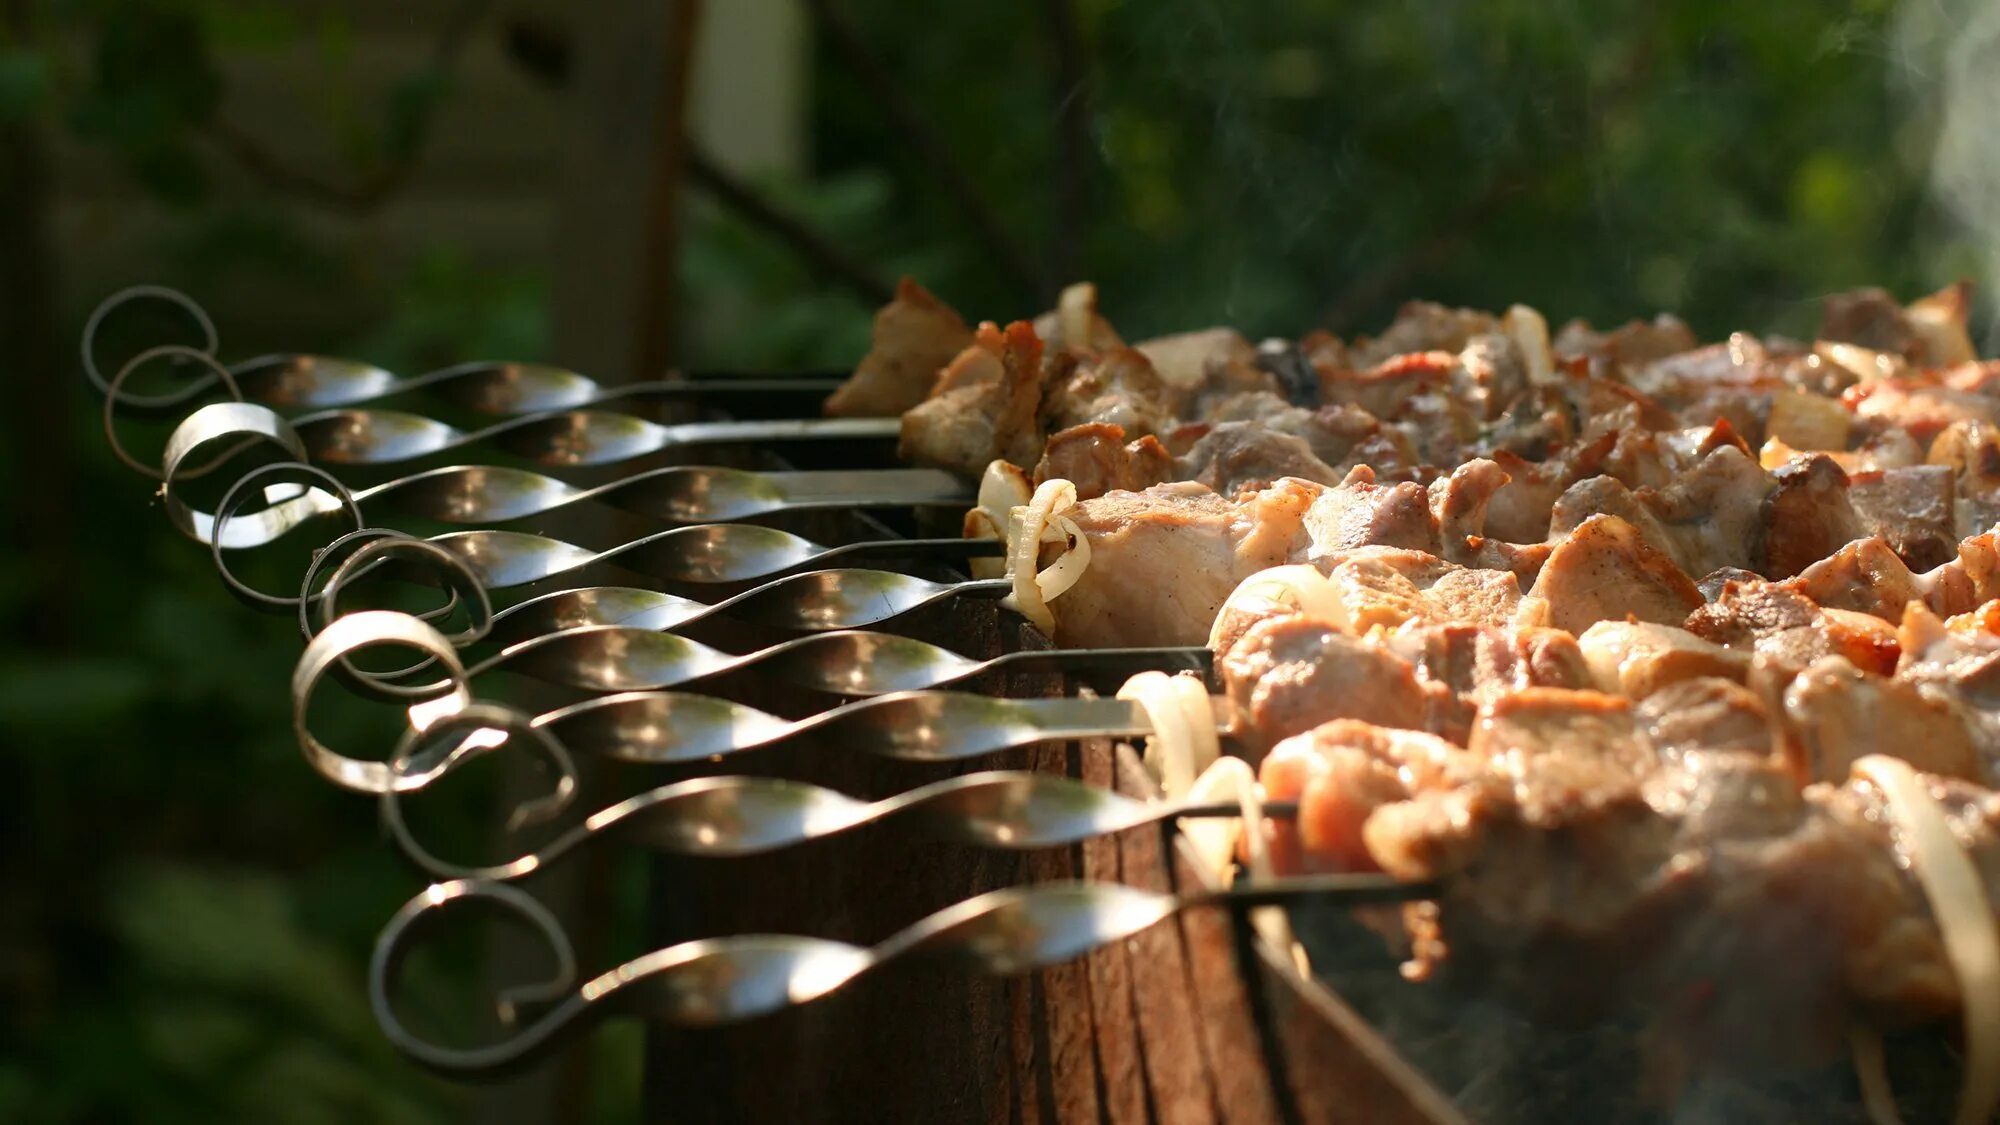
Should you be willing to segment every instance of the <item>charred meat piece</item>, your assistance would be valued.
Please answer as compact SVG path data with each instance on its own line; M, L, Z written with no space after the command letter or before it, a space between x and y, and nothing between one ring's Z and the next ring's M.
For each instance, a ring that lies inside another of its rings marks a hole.
M1763 573L1772 579L1787 578L1828 557L1847 544L1869 534L1849 498L1849 478L1829 457L1809 455L1792 461L1772 474L1776 484L1765 500L1763 515Z
M1728 648L1745 651L1770 662L1785 674L1794 674L1826 656L1841 656L1859 668L1882 675L1893 671L1899 654L1894 628L1881 619L1849 611L1822 608L1787 585L1758 581L1725 583L1719 599L1690 613L1685 627L1696 636Z

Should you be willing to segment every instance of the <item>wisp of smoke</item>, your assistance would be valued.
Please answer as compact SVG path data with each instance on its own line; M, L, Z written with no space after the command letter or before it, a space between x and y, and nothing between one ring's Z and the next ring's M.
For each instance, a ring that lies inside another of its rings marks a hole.
M1919 120L1933 123L1936 130L1929 171L1932 192L1971 244L1980 266L1983 299L1990 313L2000 314L2000 0L1904 0L1897 14L1894 37L1899 79ZM2000 329L2000 315L1993 315L1985 349L1990 354Z

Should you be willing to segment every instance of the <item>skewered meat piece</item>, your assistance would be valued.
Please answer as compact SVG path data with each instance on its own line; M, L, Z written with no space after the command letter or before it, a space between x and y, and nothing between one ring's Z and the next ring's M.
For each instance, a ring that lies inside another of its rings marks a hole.
M1830 295L1822 301L1823 313L1819 336L1821 340L1854 344L1877 351L1909 355L1916 343L1916 336L1902 306L1886 290L1870 287Z
M1673 685L1695 679L1743 681L1750 671L1751 655L1705 640L1676 625L1646 622L1604 620L1591 625L1576 640L1597 689L1643 701Z
M1163 432L1172 427L1167 388L1142 354L1129 348L1116 348L1102 353L1084 354L1069 351L1053 358L1040 405L1044 429L1059 430L1092 423L1116 424L1134 438Z
M1693 350L1699 343L1688 326L1677 318L1663 313L1650 322L1634 320L1608 332L1599 333L1585 321L1575 320L1567 323L1551 343L1557 356L1597 358L1613 365L1637 367L1670 356Z
M1773 733L1767 709L1758 695L1734 679L1709 676L1675 680L1634 704L1635 721L1664 762L1678 762L1692 754L1740 753L1757 757L1766 756L1773 746Z
M1985 781L1991 751L1982 738L1980 721L1955 693L1899 679L1866 675L1843 657L1832 656L1818 660L1793 679L1784 692L1788 766L1804 781L1838 781L1847 776L1854 763L1869 754L1890 752L1929 773Z
M1291 477L1323 484L1336 484L1342 475L1318 457L1304 438L1270 428L1258 421L1231 421L1215 425L1178 461L1181 478L1197 481L1221 494L1231 496L1239 492L1267 487L1279 479Z
M833 393L824 406L828 414L838 416L895 416L916 406L930 393L939 371L973 342L973 334L958 313L907 276L900 281L894 298L874 315L870 350L859 362L852 377Z
M1894 669L1899 651L1894 628L1879 618L1850 611L1822 608L1785 585L1759 581L1726 583L1719 599L1690 613L1685 627L1698 637L1766 659L1786 674L1794 674L1826 656L1840 656L1866 671L1887 674Z
M1380 645L1349 635L1338 622L1299 613L1257 622L1218 660L1218 672L1238 718L1237 741L1253 761L1283 737L1336 718L1353 718L1388 727L1420 729L1427 714L1426 697L1411 663Z
M1516 616L1519 624L1557 628L1580 634L1598 621L1630 619L1658 623L1679 623L1704 603L1700 591L1672 559L1651 545L1635 526L1614 514L1592 515L1553 548Z
M1102 647L1202 644L1226 596L1248 575L1283 563L1304 551L1303 517L1318 488L1305 482L1288 480L1231 502L1196 482L1162 483L1138 492L1113 492L1080 503L1068 513L1091 543L1092 562L1073 587L1049 604L1056 618L1056 641L1068 647Z
M1494 625L1412 622L1386 637L1386 647L1415 666L1426 695L1428 711L1423 728L1464 746L1473 736L1472 726L1480 708L1508 693L1532 687L1582 688L1591 686L1591 674L1576 638L1557 629L1513 629Z
M1922 894L1904 863L1879 790L1859 778L1800 790L1781 765L1754 750L1756 703L1731 683L1691 679L1669 690L1695 705L1624 716L1606 697L1546 692L1492 707L1500 734L1464 751L1347 721L1284 741L1261 770L1269 790L1302 802L1296 831L1273 830L1274 857L1307 869L1380 866L1401 878L1443 881L1438 900L1405 908L1413 952L1406 972L1507 1000L1564 1023L1624 1009L1651 1017L1654 1045L1672 1051L1677 1069L1821 1063L1845 1048L1846 1012L1892 1027L1939 1018L1957 1007L1957 982ZM1968 783L1933 779L1931 786L1993 889L2000 886L2000 797Z
M1946 465L1918 465L1852 475L1846 494L1867 533L1882 537L1912 570L1929 570L1950 560L1961 537L1958 529L1956 483L1954 472Z
M1041 399L1041 342L1025 322L1014 322L1003 332L991 323L981 324L972 343L939 374L930 398L903 414L898 454L906 460L952 470L976 478L996 458L1024 466L1036 463L1043 447L1043 436L1035 420Z
M1400 308L1394 321L1379 337L1358 339L1350 349L1352 362L1361 367L1373 366L1394 357L1420 352L1459 352L1474 335L1499 332L1499 321L1489 313L1467 309L1454 309L1429 301L1410 301Z
M1100 422L1076 426L1051 435L1032 476L1036 485L1051 479L1067 479L1075 485L1079 499L1091 499L1115 490L1137 491L1174 478L1173 460L1155 436L1147 435L1127 443L1121 426Z
M1146 357L1172 396L1176 412L1186 415L1195 395L1216 378L1224 378L1231 365L1249 366L1255 359L1255 348L1241 333L1231 328L1213 328L1159 337L1135 344L1133 348Z
M1355 467L1337 486L1324 490L1307 514L1305 522L1313 543L1311 558L1317 559L1362 546L1392 546L1438 554L1439 533L1426 490L1412 481L1380 486L1373 470L1364 465Z
M1345 629L1359 636L1377 628L1393 629L1409 623L1510 625L1522 597L1514 576L1509 572L1462 567L1425 552L1385 546L1368 546L1332 553L1317 553L1316 564L1325 571L1342 604Z

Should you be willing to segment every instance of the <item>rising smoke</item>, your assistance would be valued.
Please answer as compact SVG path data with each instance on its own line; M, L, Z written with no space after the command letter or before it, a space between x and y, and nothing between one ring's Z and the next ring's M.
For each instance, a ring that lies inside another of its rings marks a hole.
M1984 284L1981 296L1989 325L1982 353L1991 355L2000 339L2000 0L1904 0L1897 14L1893 41L1898 64L1894 72L1908 101L1912 124L1934 130L1934 142L1928 155L1931 189L1939 204L1949 213Z

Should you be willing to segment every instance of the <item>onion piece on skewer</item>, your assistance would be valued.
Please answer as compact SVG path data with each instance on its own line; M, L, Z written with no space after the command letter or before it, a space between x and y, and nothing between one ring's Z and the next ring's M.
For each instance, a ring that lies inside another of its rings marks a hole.
M1260 617L1273 607L1290 608L1300 613L1331 619L1346 629L1349 619L1336 587L1313 566L1306 564L1289 564L1259 571L1244 579L1227 597L1217 613L1208 641L1211 650L1216 650L1228 633L1232 618L1240 613Z
M975 507L967 511L963 525L963 537L971 539L992 539L1006 542L1010 514L1015 508L1029 503L1032 493L1027 476L1021 469L1007 461L996 459L989 464L980 483ZM988 579L1006 576L1008 562L1002 557L971 559L968 567L973 578Z
M1959 981L1963 1008L1965 1049L1964 1080L1956 1121L1962 1125L1988 1122L2000 1100L2000 935L1981 875L1917 772L1907 762L1883 755L1870 755L1855 762L1854 773L1882 789L1888 812L1908 848L1911 866L1936 918L1945 950Z
M1143 762L1158 779L1170 800L1186 799L1196 779L1219 755L1219 741L1212 705L1203 682L1191 675L1174 676L1160 671L1146 671L1130 677L1117 693L1117 698L1137 702L1145 712L1154 730L1147 740Z
M1006 603L1026 616L1046 634L1053 636L1056 622L1046 603L1066 592L1080 579L1091 559L1090 543L1076 523L1064 513L1076 504L1076 488L1067 480L1051 479L1039 486L1027 504L1011 510L1007 531L1007 570L1014 588ZM1040 550L1045 542L1063 543L1062 553L1047 569L1038 569Z

